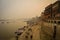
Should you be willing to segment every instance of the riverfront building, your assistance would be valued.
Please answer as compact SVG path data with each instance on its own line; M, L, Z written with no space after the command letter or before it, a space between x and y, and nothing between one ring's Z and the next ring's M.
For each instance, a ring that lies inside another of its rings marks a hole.
M53 19L58 20L59 19L60 21L60 1L56 1L56 2L47 6L42 14L44 15L42 15L43 19Z
M59 33L60 29L59 31L60 27L60 1L56 1L55 3L48 5L45 9L43 13L42 11L41 19L42 17L42 21L41 32L41 39L44 40L60 40L60 31Z
M37 18L32 18L31 20L27 21L27 24L26 29L22 34L20 37L21 40L40 40L40 26L41 28L40 24L41 25L39 21L40 17L35 17Z

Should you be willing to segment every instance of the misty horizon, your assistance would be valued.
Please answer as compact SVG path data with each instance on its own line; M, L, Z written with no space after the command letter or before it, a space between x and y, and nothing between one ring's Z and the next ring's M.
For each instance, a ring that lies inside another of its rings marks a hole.
M36 16L40 16L41 14L42 11L43 13L44 8L48 5L56 1L57 0L0 0L0 9L1 7L0 11L1 9L0 14L0 18L5 19L13 19L26 18L31 18ZM42 5L41 6L41 4L42 4Z

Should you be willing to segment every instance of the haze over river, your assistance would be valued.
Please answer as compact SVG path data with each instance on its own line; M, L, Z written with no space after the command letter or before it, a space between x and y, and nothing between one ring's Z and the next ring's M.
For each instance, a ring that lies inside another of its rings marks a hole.
M1 21L0 19L0 39L7 39L8 37L8 39L15 36L14 32L19 28L25 26L26 24L27 23L22 20L7 20L3 21L5 20Z

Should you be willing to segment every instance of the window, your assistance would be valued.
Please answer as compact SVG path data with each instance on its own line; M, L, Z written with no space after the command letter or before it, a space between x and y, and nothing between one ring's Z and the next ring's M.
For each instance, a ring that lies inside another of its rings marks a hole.
M53 21L50 22L53 23Z
M60 24L60 21L58 21L58 24Z
M26 34L25 39L26 40L28 40L28 36Z
M31 27L28 31L32 31Z
M53 22L56 23L56 21Z
M32 40L33 36L32 35L30 36L31 40Z
M25 38L28 38L28 36L25 36Z
M50 21L49 22L50 24Z

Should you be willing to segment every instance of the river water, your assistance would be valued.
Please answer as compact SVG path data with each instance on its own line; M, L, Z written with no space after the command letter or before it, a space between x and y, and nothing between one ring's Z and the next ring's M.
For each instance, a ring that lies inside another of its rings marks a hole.
M21 20L14 20L16 21L12 20L14 21L10 20L8 21L0 21L0 39L5 39L10 38L15 36L14 32L19 28L25 26L26 24L27 23Z

